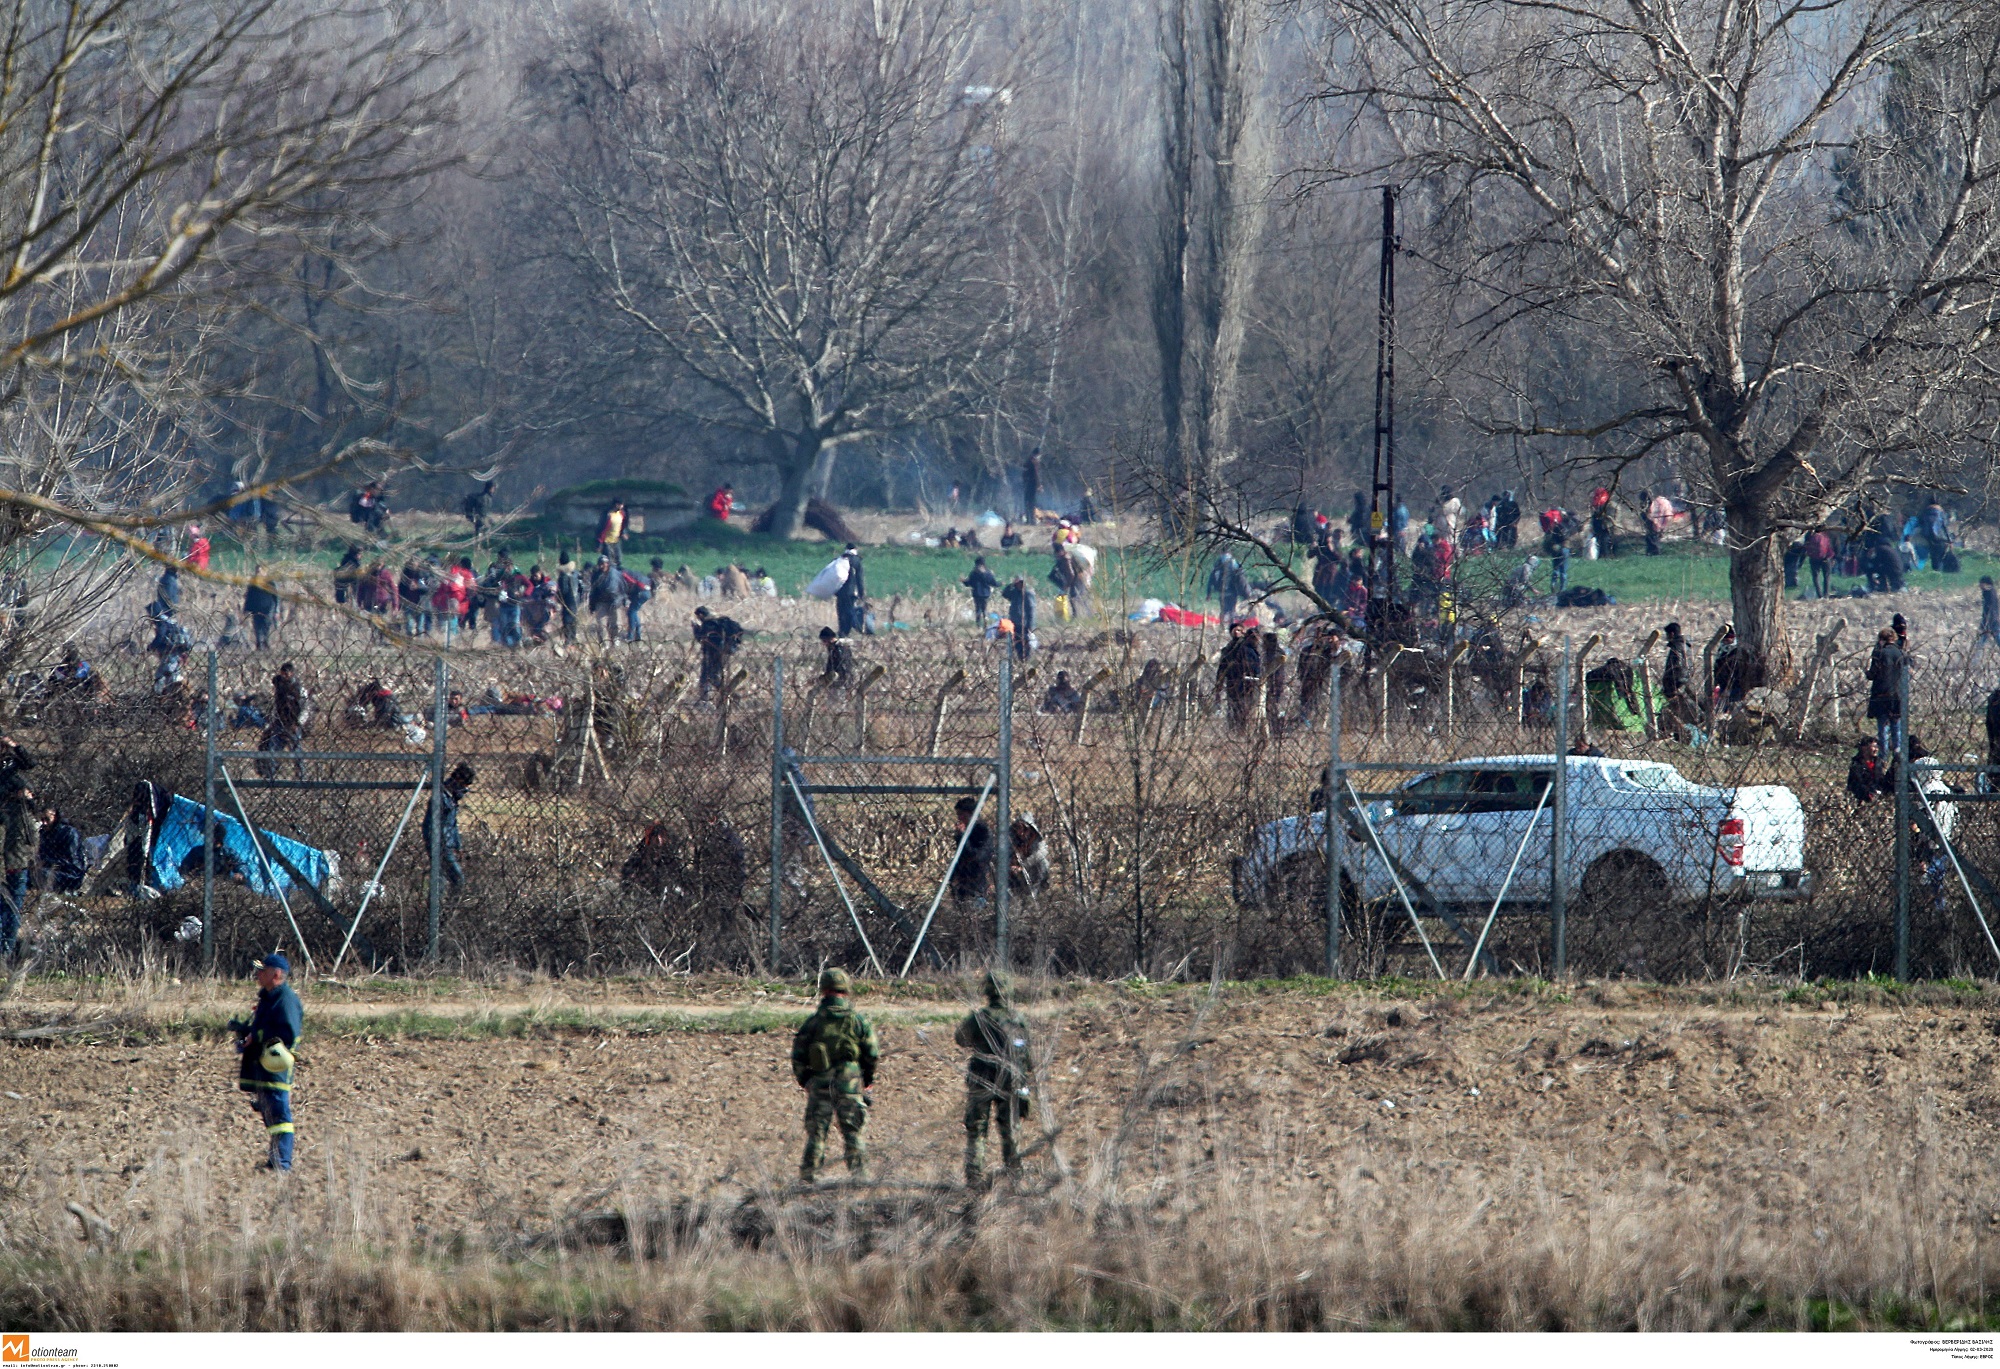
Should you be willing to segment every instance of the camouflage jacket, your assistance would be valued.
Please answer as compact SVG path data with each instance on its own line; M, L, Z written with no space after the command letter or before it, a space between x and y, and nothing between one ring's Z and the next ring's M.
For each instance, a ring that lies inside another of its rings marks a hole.
M795 1080L803 1087L817 1080L830 1080L849 1092L872 1085L881 1050L873 1025L854 1010L846 994L828 994L795 1034L791 1058Z

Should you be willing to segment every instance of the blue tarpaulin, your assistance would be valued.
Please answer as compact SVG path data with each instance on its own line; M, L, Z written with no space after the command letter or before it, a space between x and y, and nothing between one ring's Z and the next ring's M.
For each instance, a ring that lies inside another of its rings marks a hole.
M181 887L180 864L187 854L202 844L203 806L181 796L174 796L152 852L152 884L165 891ZM215 819L220 846L234 856L248 888L267 896L292 889L294 882L275 858L270 861L275 884L266 877L265 868L244 824L218 810ZM332 868L327 853L259 828L258 835L267 855L275 849L317 887L323 887Z

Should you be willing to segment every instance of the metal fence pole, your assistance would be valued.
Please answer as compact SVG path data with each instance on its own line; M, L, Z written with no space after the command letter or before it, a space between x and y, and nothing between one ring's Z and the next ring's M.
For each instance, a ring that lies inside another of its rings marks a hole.
M443 656L435 659L433 727L433 746L430 771L430 871L428 885L427 943L426 960L435 963L440 953L442 884L443 878L442 808L448 725L448 670Z
M1341 975L1342 930L1340 912L1337 811L1336 795L1341 791L1343 775L1341 760L1342 732L1340 669L1337 657L1329 679L1329 762L1325 789L1324 836L1326 867L1326 918L1325 951L1327 976L1336 979Z
M204 969L212 969L215 954L213 905L216 831L215 818L216 782L218 659L216 651L212 649L207 652L207 697L203 834L204 857L201 926L201 952Z
M1899 982L1909 979L1910 811L1910 790L1912 782L1909 754L1909 689L1908 658L1904 656L1897 685L1899 714L1897 719L1896 768L1895 900L1894 909L1894 975Z
M1011 652L1003 652L1000 663L999 692L998 776L996 818L997 830L995 873L996 944L994 961L1001 967L1011 967L1009 912L1009 879L1011 863L1011 770L1013 681Z
M1552 810L1551 863L1549 902L1552 937L1552 963L1554 976L1560 979L1567 971L1566 899L1564 881L1566 850L1568 721L1571 663L1571 639L1565 635L1561 667L1555 698L1555 768Z
M773 660L772 747L770 816L770 866L768 908L769 962L772 975L780 973L782 918L782 792L784 777L783 663L781 658Z

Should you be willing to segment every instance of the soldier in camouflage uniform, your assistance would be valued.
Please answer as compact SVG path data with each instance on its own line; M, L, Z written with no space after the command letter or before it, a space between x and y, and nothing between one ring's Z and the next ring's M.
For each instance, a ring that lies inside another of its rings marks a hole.
M821 1002L816 1012L797 1030L792 1049L792 1067L796 1081L808 1094L805 1116L806 1143L800 1169L802 1182L813 1183L821 1164L830 1123L838 1121L844 1145L846 1165L852 1175L865 1175L866 1149L863 1133L880 1049L873 1025L855 1012L848 998L852 980L842 969L827 969L819 979Z
M1021 1160L1016 1138L1016 1123L1029 1115L1030 1107L1029 1087L1032 1068L1027 1026L1008 1001L1008 983L1000 972L990 970L983 983L988 1005L969 1013L954 1033L957 1046L972 1052L966 1075L967 1094L964 1116L966 1134L965 1174L968 1187L980 1187L985 1181L985 1150L990 1117L998 1126L1005 1168L1019 1172Z

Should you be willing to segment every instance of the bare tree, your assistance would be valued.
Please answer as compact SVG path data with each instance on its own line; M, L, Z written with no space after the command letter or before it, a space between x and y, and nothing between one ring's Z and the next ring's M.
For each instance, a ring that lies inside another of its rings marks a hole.
M1197 495L1213 483L1231 455L1240 363L1266 185L1266 144L1260 124L1259 73L1252 0L1163 0L1160 24L1160 204L1151 296L1153 325L1160 370L1159 400L1168 501L1161 511L1170 528L1186 528Z
M1420 250L1456 293L1458 392L1484 430L1572 441L1576 457L1621 467L1659 453L1686 453L1728 516L1734 618L1741 643L1770 684L1794 673L1782 622L1781 558L1787 529L1815 524L1876 481L1925 479L1986 451L1982 433L2000 278L1995 136L2000 97L2000 24L1990 3L1835 0L1813 5L1706 0L1672 6L1638 0L1323 0L1333 34L1324 93L1357 120L1331 174L1415 177L1430 199ZM1580 365L1532 365L1566 347ZM1887 119L1898 83L1908 119Z
M275 0L228 0L196 7L165 0L87 0L60 6L15 0L0 22L0 392L0 505L0 574L21 577L36 563L37 606L8 616L0 656L10 664L60 632L109 587L152 533L183 517L199 457L228 423L232 394L223 342L266 304L265 290L306 245L362 233L375 211L401 187L450 161L456 42L420 0L371 0L303 9ZM342 454L322 444L307 467L322 472ZM272 471L260 489L280 486L291 473ZM99 534L102 541L70 541L78 528Z
M1006 74L975 61L977 23L965 0L904 0L758 19L711 12L645 32L599 13L570 27L564 47L529 72L530 99L548 135L533 148L534 175L562 219L565 253L603 317L607 385L631 382L634 367L650 367L661 408L750 438L749 459L769 462L780 475L773 530L795 534L816 479L823 479L837 448L961 412L978 395L980 370L1005 315L982 262L1005 215L1009 90Z

